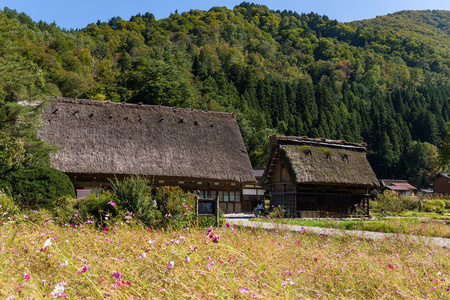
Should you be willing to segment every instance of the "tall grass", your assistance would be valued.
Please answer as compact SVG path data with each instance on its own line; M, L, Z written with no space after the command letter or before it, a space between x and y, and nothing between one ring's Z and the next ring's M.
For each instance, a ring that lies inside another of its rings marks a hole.
M0 255L0 299L44 299L65 297L69 299L248 299L252 298L271 299L398 299L402 298L419 299L444 299L449 297L450 251L444 248L423 245L418 242L407 242L394 238L387 240L368 241L350 237L324 236L299 232L252 230L229 227L197 229L189 228L177 231L157 231L131 224L118 222L106 224L102 231L89 221L78 225L55 225L55 218L49 215L33 221L31 216L15 216L4 218L0 231L2 241Z

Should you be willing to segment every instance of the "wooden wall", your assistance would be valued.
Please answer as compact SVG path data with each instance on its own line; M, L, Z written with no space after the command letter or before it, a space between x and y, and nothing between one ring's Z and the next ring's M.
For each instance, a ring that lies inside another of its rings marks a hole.
M450 180L442 176L439 176L433 183L433 189L435 194L450 195Z

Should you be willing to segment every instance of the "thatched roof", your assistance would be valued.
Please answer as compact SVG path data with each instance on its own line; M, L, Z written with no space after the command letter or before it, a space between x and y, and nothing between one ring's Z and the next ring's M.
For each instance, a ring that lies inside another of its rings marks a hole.
M366 158L366 144L362 143L351 143L340 140L314 139L306 137L283 137L274 135L269 137L270 141L271 149L270 159L263 177L263 182L266 183L270 182L277 160L282 158L291 175L295 183L334 184L370 186L378 186L378 181L369 163Z
M62 148L51 159L52 166L66 173L89 174L137 174L155 176L218 180L247 183L256 181L234 114L135 104L125 104L87 100L58 98L45 107L41 121L42 127L38 134L41 138Z

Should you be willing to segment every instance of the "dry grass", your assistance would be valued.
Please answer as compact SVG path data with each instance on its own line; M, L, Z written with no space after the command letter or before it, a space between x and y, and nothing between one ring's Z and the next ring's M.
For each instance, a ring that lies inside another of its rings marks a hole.
M2 240L0 258L0 298L23 299L49 299L57 284L65 283L64 290L60 295L72 299L245 299L253 298L270 299L401 299L449 299L450 250L442 248L406 242L396 239L369 241L348 237L322 236L304 233L242 229L230 227L215 229L210 233L205 229L188 229L176 232L152 231L138 226L118 223L109 227L108 231L101 231L89 223L76 227L54 225L51 218L41 225L19 218L16 222L5 223L0 228ZM53 244L44 251L43 246L48 238Z

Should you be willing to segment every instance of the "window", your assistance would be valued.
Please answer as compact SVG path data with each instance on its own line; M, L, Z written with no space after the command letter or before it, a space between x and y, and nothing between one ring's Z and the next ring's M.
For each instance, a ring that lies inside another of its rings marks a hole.
M229 202L229 196L228 192L224 192L224 200L222 201L226 202Z
M240 192L236 192L235 202L236 200L236 202L240 202L241 201L240 197L241 199L241 193Z
M235 202L235 192L230 192L230 202Z

